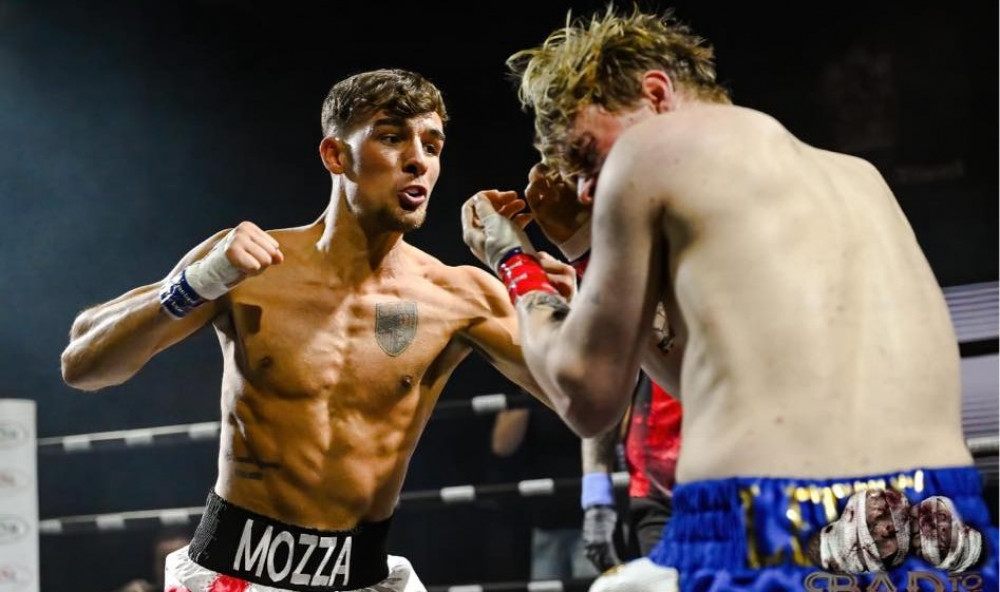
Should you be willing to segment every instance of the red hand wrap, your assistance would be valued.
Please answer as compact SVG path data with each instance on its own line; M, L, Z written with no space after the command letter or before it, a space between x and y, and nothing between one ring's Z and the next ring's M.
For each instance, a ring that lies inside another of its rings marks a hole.
M500 278L507 287L511 302L516 305L518 299L528 293L534 291L542 291L552 294L558 294L557 290L551 285L545 272L537 258L519 250L515 250L503 259L498 266L498 274Z

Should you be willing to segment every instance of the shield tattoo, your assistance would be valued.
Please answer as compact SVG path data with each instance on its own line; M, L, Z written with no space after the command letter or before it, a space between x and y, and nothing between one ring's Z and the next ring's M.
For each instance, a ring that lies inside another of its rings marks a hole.
M418 322L417 303L413 301L385 303L376 303L375 328L375 335L377 343L386 354L393 357L400 355L412 342L415 336Z

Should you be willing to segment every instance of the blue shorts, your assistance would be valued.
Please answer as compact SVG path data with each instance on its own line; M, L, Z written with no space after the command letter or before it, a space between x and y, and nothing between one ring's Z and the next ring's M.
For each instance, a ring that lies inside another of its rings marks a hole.
M975 587L978 575L982 592L998 590L998 528L990 523L989 512L982 494L982 478L975 467L938 469L918 469L897 473L855 478L807 479L737 477L678 484L673 493L674 515L664 530L662 538L648 556L654 563L678 569L682 592L801 590L833 590L848 583L844 578L855 578L858 590L865 590L876 576L870 574L842 575L836 584L805 557L806 541L823 526L838 519L852 492L867 488L887 488L902 492L912 504L934 495L951 497L964 522L983 533L983 559L966 573L949 576L911 554L901 566L887 573L897 591L906 590L910 577L919 582L920 590L931 590L933 577L940 579L946 592L963 592ZM948 577L967 582L967 586L953 587ZM888 589L883 585L874 589Z

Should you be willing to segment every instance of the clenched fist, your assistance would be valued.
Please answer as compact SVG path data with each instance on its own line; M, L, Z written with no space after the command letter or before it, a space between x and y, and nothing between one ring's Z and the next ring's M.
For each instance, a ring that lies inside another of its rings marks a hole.
M535 251L523 229L530 220L530 215L521 213L526 203L513 191L484 190L477 193L466 201L462 209L463 240L477 258L495 272L502 257L515 248L521 248L523 252L533 254Z
M229 232L205 257L188 267L185 271L187 281L198 294L207 300L213 300L223 295L236 284L246 278L260 274L271 265L281 263L284 258L277 241L252 222L244 221Z
M215 300L227 293L233 286L248 277L260 274L271 265L281 263L284 258L277 241L251 222L242 222L228 233L203 257L164 282L158 293L159 300L164 311L175 319L181 319L206 302Z
M538 163L529 171L528 182L524 194L533 218L547 238L561 248L590 223L591 208L580 203L576 190L550 171L546 165ZM575 259L579 253L566 254L568 258ZM583 249L590 248L588 243Z

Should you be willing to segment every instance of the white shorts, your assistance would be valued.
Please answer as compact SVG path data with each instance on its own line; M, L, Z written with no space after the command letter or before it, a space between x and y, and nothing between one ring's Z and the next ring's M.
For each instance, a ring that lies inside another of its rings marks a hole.
M188 547L186 546L167 556L165 563L165 592L291 592L285 589L247 582L232 576L222 575L196 564L188 555ZM389 555L387 560L389 575L385 580L369 587L358 589L358 592L426 592L426 588L415 573L410 563L406 558Z
M589 592L675 592L679 590L679 579L677 570L657 565L647 558L641 558L612 569L600 576L589 588Z

